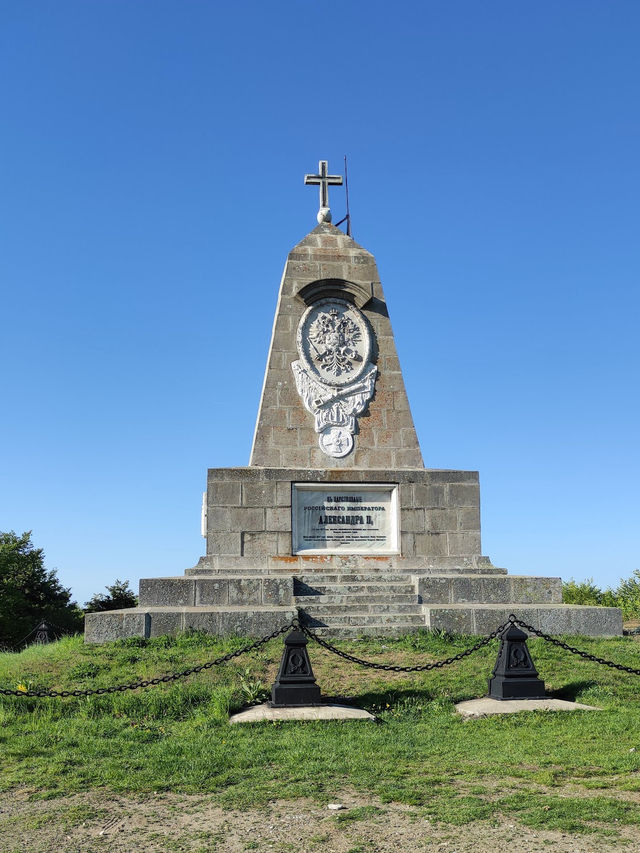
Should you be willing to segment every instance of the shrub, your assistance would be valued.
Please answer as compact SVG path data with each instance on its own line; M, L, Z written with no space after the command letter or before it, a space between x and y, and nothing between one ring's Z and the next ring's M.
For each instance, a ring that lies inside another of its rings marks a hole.
M621 579L616 589L608 588L603 591L594 582L592 577L580 582L571 579L563 584L563 602L571 604L606 606L621 608L624 619L640 618L640 570L636 568L629 579Z
M19 535L12 531L0 533L0 644L9 647L14 646L30 634L40 621L45 620L59 633L82 631L82 613L71 599L70 590L62 587L54 570L45 570L43 549L34 548L29 531Z
M101 612L136 607L138 599L136 595L129 587L129 580L123 582L118 579L110 586L105 586L108 595L101 593L94 594L90 600L86 602L84 608L85 612Z
M631 578L621 581L616 592L616 596L623 611L624 618L640 618L640 569L636 569L632 574Z

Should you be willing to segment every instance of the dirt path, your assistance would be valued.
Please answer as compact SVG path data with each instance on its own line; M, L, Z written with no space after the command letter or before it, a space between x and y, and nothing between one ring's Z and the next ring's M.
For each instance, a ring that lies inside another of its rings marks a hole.
M596 853L623 849L632 853L640 853L637 828L622 828L618 839L531 830L503 819L464 826L434 826L409 807L382 803L355 795L344 798L346 810L334 811L308 800L277 801L265 808L240 811L221 810L206 796L159 795L128 797L91 793L50 800L33 800L27 790L0 795L0 849L5 853L135 853L141 849L148 853L210 853L243 853L250 850L267 853L384 853L388 851L428 851L432 853L495 853L498 849L517 853Z

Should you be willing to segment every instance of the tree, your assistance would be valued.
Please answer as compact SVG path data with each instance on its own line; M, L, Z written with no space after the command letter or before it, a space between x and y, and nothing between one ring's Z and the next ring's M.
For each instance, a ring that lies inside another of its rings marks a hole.
M81 631L83 614L71 599L71 592L60 585L55 570L45 570L43 550L34 548L29 530L20 536L12 532L0 532L0 644L14 646L33 630L40 621L45 620L58 632L70 632Z
M94 594L90 600L84 604L84 608L85 612L100 612L135 607L138 602L137 596L129 587L129 580L123 582L116 578L114 584L105 587L109 595L101 593Z

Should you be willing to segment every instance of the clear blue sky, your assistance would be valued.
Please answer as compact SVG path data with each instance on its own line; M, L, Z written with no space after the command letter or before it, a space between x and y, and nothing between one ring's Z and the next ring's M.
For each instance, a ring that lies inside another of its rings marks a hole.
M3 0L0 35L0 243L2 414L0 421L0 530L33 530L33 540L80 603L114 580L180 574L203 554L198 515L208 467L247 465L280 276L287 253L315 224L317 189L303 186L303 175L325 158L334 172L348 153L354 237L377 257L425 462L430 467L480 470L484 553L513 573L592 577L605 587L639 567L640 454L638 381L640 138L640 4L635 0L372 2L141 0ZM331 193L335 220L345 211L340 189Z

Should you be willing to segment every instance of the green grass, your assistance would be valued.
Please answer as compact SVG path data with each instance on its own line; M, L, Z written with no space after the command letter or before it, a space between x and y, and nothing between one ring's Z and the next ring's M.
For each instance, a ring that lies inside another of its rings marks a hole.
M274 678L283 644L277 639L259 651L181 682L139 691L86 698L50 699L0 697L0 791L26 787L34 797L53 797L94 788L121 793L160 792L211 793L220 805L239 808L264 805L275 798L311 797L328 803L350 789L380 801L410 804L428 819L455 824L487 819L498 811L524 824L577 832L616 832L619 827L640 823L640 806L623 798L640 790L640 678L579 659L536 639L528 644L547 689L559 696L602 707L601 712L536 712L466 721L454 713L453 703L485 694L497 651L497 642L446 669L416 674L384 673L357 667L310 644L310 655L323 694L345 696L377 714L381 722L272 723L228 726L228 714L246 702L247 683L269 685ZM46 647L32 647L18 655L0 654L0 687L64 688L106 686L186 668L241 646L243 641L189 635L148 641L130 640L101 647L85 646L80 638L69 638ZM425 632L400 639L345 641L341 647L357 655L407 665L445 657L473 644L474 638L436 636ZM586 651L640 668L639 638L570 639ZM340 820L361 820L374 814L366 807L341 814Z

